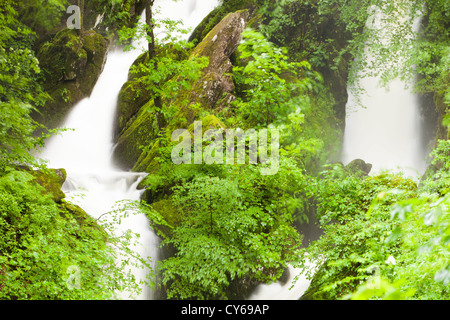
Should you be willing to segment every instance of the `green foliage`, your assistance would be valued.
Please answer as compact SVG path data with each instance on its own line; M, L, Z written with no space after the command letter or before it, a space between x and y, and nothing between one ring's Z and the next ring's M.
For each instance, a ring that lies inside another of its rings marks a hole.
M260 128L270 126L280 131L281 155L295 158L301 167L309 171L314 170L331 154L338 135L333 125L335 120L331 102L333 99L323 84L321 75L313 71L307 61L297 62L290 62L285 48L280 48L270 42L260 33L248 28L243 34L243 41L238 49L238 58L240 62L233 70L233 76L235 81L237 98L233 103L235 107L234 116L223 119L229 126L248 128Z
M124 265L115 261L116 250L124 255L124 263L129 263L129 252L126 248L130 241L127 237L120 238L108 233L80 209L73 205L63 202L58 206L40 185L34 182L34 176L24 171L12 171L0 177L0 244L0 299L50 300L71 299L115 299L116 290L137 290L135 280L124 272Z
M447 1L435 0L427 0L423 19L424 29L420 34L417 45L413 49L413 59L412 64L417 66L417 72L420 76L417 86L421 92L436 92L445 98L445 103L450 106L449 95L450 68L449 51L450 40L449 35L449 23L450 7Z
M329 67L333 70L337 70L341 59L347 53L355 48L360 41L354 41L360 34L368 16L366 10L372 1L314 0L286 0L284 1L265 1L263 8L263 21L262 32L272 41L279 45L288 47L290 54L297 60L308 59L314 68Z
M132 7L139 8L139 0L89 0L89 6L94 10L96 10L96 15L102 15L102 23L109 28L108 33L114 34L120 30L125 27L131 27L134 22L130 13L132 12ZM141 7L141 11L145 8Z
M450 140L438 140L436 146L436 148L432 151L431 155L433 159L429 170L434 170L433 174L424 181L423 190L430 193L436 193L442 195L447 194L450 190L450 178L449 174L450 164Z
M289 62L286 49L276 47L259 32L248 29L242 33L244 41L239 47L239 58L246 62L244 66L235 66L233 72L238 86L243 88L244 98L235 100L235 104L240 116L248 127L267 126L272 123L283 123L289 114L297 109L296 107L302 105L303 100L309 99L305 93L316 88L316 83L310 78L319 76L310 72L311 68L308 62Z
M161 111L167 124L170 123L177 113L180 107L189 103L188 97L181 95L191 89L192 83L200 78L202 68L208 65L208 59L204 57L188 59L184 60L174 59L166 55L161 55L143 64L139 64L131 69L131 74L141 75L134 79L148 91L149 91L152 98L160 97L164 103ZM155 70L155 63L157 66ZM136 94L140 94L138 91Z
M33 132L39 125L30 118L29 113L48 98L43 92L39 82L39 75L40 71L39 64L32 50L34 33L17 20L18 14L11 5L4 3L0 5L0 27L2 31L0 35L0 150L0 170L4 170L7 165L12 163L29 164L35 164L36 162L29 152L42 143L43 139L33 138Z
M36 0L22 0L16 4L16 8L19 14L21 21L31 29L36 32L41 34L53 30L61 24L61 19L66 12L66 9L69 4L67 0L50 0L46 1Z
M168 298L191 299L221 299L234 298L226 289L234 281L245 278L266 282L275 280L281 276L288 262L295 261L300 243L300 236L291 225L299 207L299 197L305 180L301 172L292 165L287 162L281 167L278 177L261 176L256 166L224 166L221 177L206 173L197 174L190 180L173 187L171 201L180 214L178 224L170 226L161 214L153 211L149 215L155 225L169 225L171 229L170 235L162 234L165 239L164 244L173 246L176 250L175 255L161 262L162 278L167 290Z
M448 150L447 141L442 141L434 152L434 164L440 168L417 188L413 181L395 175L385 174L379 176L364 178L347 173L342 167L338 166L331 170L324 171L311 190L312 195L317 203L318 215L325 234L306 250L309 258L324 262L315 276L306 297L314 299L384 299L389 300L400 299L447 300L449 296L450 243L448 182L449 178L447 174Z
M162 21L153 20L155 28L162 28L166 36L162 39L156 39L156 56L149 59L149 54L145 53L130 69L130 75L137 83L135 92L136 96L143 94L148 94L150 99L161 99L162 103L162 107L154 106L155 110L163 115L161 122L166 124L171 122L181 107L187 105L190 101L186 93L199 78L202 75L201 70L209 64L207 57L197 57L187 58L189 50L194 46L179 38L179 33L184 33L187 31L182 28L181 22L167 19ZM149 41L153 41L147 34L149 25L137 23L135 27L131 28L122 28L119 32L121 41L125 42L132 37ZM126 48L131 48L131 45Z
M322 237L307 248L308 258L314 261L324 261L321 265L306 296L315 299L339 299L353 292L358 286L360 282L364 282L371 278L372 270L381 270L380 276L391 279L395 276L389 263L389 256L397 258L401 253L397 238L391 236L392 232L397 229L398 225L396 221L391 219L391 213L402 216L411 209L402 203L416 196L417 188L413 181L394 175L387 174L367 178L347 172L340 165L323 172L311 188L311 195L317 204L317 213L321 226L325 233Z
M381 283L379 288L367 288L366 284L361 285L356 291L347 297L353 299L407 299L438 300L448 300L450 294L448 290L450 263L450 236L448 203L449 199L448 195L441 197L436 195L422 193L417 197L406 201L401 207L409 209L399 215L399 207L394 207L390 215L400 225L395 231L395 238L399 238L400 251L394 259L395 263L390 266L392 276L388 279L380 279ZM383 290L392 292L394 296L383 294Z

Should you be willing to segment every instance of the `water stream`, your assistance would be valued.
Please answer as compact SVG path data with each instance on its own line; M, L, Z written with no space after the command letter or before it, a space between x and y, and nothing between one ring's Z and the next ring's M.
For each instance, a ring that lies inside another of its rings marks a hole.
M63 188L68 198L81 207L94 218L98 218L111 210L118 201L127 200L139 200L142 192L135 188L145 174L122 171L114 166L112 160L114 121L119 91L127 79L129 68L142 51L138 45L136 50L125 52L119 48L110 50L104 69L97 82L90 97L83 100L74 106L64 123L64 127L75 129L51 138L43 153L42 158L49 160L49 168L66 168L68 176ZM368 93L362 101L365 108L353 112L354 101L351 92L348 106L349 112L344 142L344 163L359 157L372 163L375 171L399 166L417 171L423 170L424 163L420 139L421 129L417 98L403 87L403 82L392 82L389 92L377 86L378 78L364 78L361 83ZM218 4L218 0L201 1L197 0L187 0L176 2L169 0L160 0L155 3L161 6L161 10L156 16L183 20L185 26L193 28ZM290 290L294 276L299 275L299 270L289 266L288 281L259 286L249 299L299 299L309 286L309 280L302 276ZM126 218L118 229L119 233L129 229L140 234L140 241L142 245L138 250L141 255L156 261L159 241L149 226L147 218L142 213L135 213ZM120 298L150 299L154 298L154 292L145 286L141 295L130 298L126 292ZM132 271L138 279L144 279L149 271L136 269Z
M387 88L380 85L380 76L371 77L365 76L359 80L359 84L365 92L360 98L360 104L358 104L357 94L352 88L348 88L349 99L346 108L347 114L344 138L342 161L346 164L351 161L358 158L372 164L372 174L376 174L384 170L402 171L409 176L413 177L423 174L426 168L425 146L423 144L423 121L420 111L419 97L409 89L413 84L413 79L410 83L397 79L391 81ZM372 7L373 12L367 23L365 28L373 28L381 32L382 42L388 45L392 34L389 34L389 23L407 22L405 17L389 22L385 14L377 7ZM365 45L364 58L370 61L377 58L369 53L369 45ZM420 24L420 16L411 25L413 32L417 32ZM398 68L402 66L402 61L391 61L392 68Z
M355 159L362 159L372 164L372 175L386 170L401 171L412 178L424 173L426 166L425 147L423 143L423 120L420 113L419 98L405 85L406 83L398 79L391 81L388 88L382 87L380 83L380 77L366 77L360 77L359 84L363 90L363 94L359 95L350 86L348 89L349 99L346 107L347 111L346 127L344 137L342 161L346 164ZM296 300L301 298L309 286L310 280L303 275L299 269L289 266L288 271L288 280L265 285L260 285L250 297L250 299L263 300L283 299ZM371 7L372 13L367 22L366 28L376 28L382 31L387 20L380 9ZM364 49L364 58L368 61L376 58L370 55L369 43ZM415 19L411 27L414 33L418 31L420 23L420 17ZM391 35L387 33L381 33L381 42L387 43ZM317 270L317 265L308 262L307 266L313 273ZM392 67L400 67L401 61L392 61ZM393 19L393 23L399 23L398 19ZM295 276L300 278L293 282ZM412 83L408 83L410 88ZM322 259L326 259L326 254Z
M94 218L108 218L107 213L113 210L118 202L129 200L140 200L141 192L136 187L145 174L141 173L124 172L114 166L112 159L114 122L118 97L121 87L127 80L129 69L137 57L142 53L145 46L135 41L135 50L125 52L120 48L111 48L107 55L107 59L103 70L90 96L73 106L62 127L73 129L51 138L42 153L41 158L48 160L50 168L65 168L67 172L67 179L63 188L68 200L78 205ZM170 0L159 0L155 4L161 6L161 11L155 14L155 18L169 17L174 20L183 20L184 26L192 28L198 25L201 21L217 4L217 0L207 1L187 0L176 3ZM129 229L134 233L140 234L139 242L142 246L137 246L135 250L144 258L149 257L153 262L157 260L159 241L157 237L149 226L149 222L143 213L130 212L127 218L122 221L115 231L117 236ZM131 297L128 292L119 293L119 297L125 299L152 299L154 294L150 288L143 286L141 295ZM143 269L131 268L137 280L145 280L149 270ZM140 21L145 21L143 15Z

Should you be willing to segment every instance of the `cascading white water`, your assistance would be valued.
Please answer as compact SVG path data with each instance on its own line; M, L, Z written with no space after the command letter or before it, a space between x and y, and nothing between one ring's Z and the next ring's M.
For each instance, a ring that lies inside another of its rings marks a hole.
M67 180L63 186L63 190L70 201L78 205L94 218L99 218L111 222L111 217L107 213L112 211L118 201L131 200L140 200L141 192L135 188L144 174L123 172L113 166L111 159L113 143L113 126L118 94L123 84L127 79L129 68L142 51L138 49L133 51L125 52L121 49L117 48L108 53L104 68L89 98L84 99L74 106L64 123L64 127L72 129L62 134L51 138L42 154L42 158L49 160L49 166L56 168L65 168L67 172ZM142 246L135 250L143 257L153 259L156 255L158 240L151 229L145 215L137 213L130 212L129 217L120 224L115 231L117 236L130 229L135 233L140 234L140 242ZM148 271L131 268L137 280L145 280ZM142 294L132 298L143 299L152 298L152 291L143 286ZM119 293L119 298L128 298L127 293Z
M286 281L279 281L269 284L262 284L258 286L254 292L250 295L249 300L299 300L304 294L308 288L311 282L310 278L306 277L302 269L293 267L292 265L289 265L287 270L288 274ZM316 265L308 261L305 264L312 274L317 270Z
M104 69L97 82L90 97L83 100L74 106L64 123L63 127L75 129L49 139L40 157L49 161L48 166L54 168L65 168L67 172L67 180L63 187L68 199L77 204L94 218L107 217L106 213L112 211L117 202L125 200L139 200L142 192L136 189L139 182L145 174L138 173L124 172L114 166L111 159L113 144L113 125L119 91L127 79L129 68L142 51L143 46L136 42L134 51L125 52L121 49L114 49L108 53ZM205 16L218 4L218 0L203 1L189 0L174 2L170 0L156 1L155 5L161 6L161 12L155 14L155 19L168 18L175 20L183 20L184 26L192 28L198 25ZM116 231L119 234L129 229L134 233L140 234L139 242L143 245L135 250L144 258L148 257L155 261L159 243L158 239L149 226L147 218L141 213L134 213L125 218ZM153 291L144 286L141 295L132 298L125 292L118 296L122 298L149 299L153 298ZM137 280L144 280L149 270L135 269L131 269Z
M357 96L352 88L348 88L349 99L346 108L347 112L346 125L344 137L342 161L346 164L351 161L358 158L372 164L372 174L376 174L383 170L402 171L409 176L413 177L425 173L425 152L422 143L422 123L418 97L409 89L405 88L405 83L399 79L392 80L387 88L380 86L380 77L364 77L359 80L359 84L364 91L360 99L360 106L357 102ZM405 18L397 21L393 20L389 21L380 9L372 7L373 12L366 25L367 28L374 28L382 33L382 42L388 45L391 34L383 30L391 23L404 23ZM370 55L369 46L365 46L364 57L368 61L377 58ZM411 26L413 32L417 32L421 18L417 18ZM398 68L402 66L402 61L392 61L392 68ZM410 80L409 87L414 83ZM405 41L410 39L401 39Z

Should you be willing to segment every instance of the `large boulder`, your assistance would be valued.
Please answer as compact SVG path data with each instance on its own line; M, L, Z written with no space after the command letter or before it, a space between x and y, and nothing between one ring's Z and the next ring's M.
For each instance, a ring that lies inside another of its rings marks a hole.
M232 64L230 58L240 44L242 33L246 27L248 16L247 9L229 14L209 32L205 38L194 49L190 54L190 58L199 57L207 57L210 63L202 71L202 75L199 80L192 84L191 89L178 93L176 101L165 102L175 105L179 108L178 113L166 129L166 133L169 137L174 130L189 127L194 121L202 118L205 111L212 113L223 107L228 105L235 99L233 93L235 89L232 77ZM149 102L145 103L138 98L133 98L130 94L135 82L131 77L122 89L119 100L117 145L114 151L114 158L120 166L126 169L132 168L136 171L148 170L155 165L154 159L158 156L158 146L154 145L158 130L154 120L156 115L151 97ZM180 102L184 100L188 100L188 105ZM143 150L140 146L148 146L147 150Z
M372 164L368 163L361 159L355 159L349 163L345 166L345 170L348 172L357 174L358 173L362 174L366 176L369 174L372 168Z
M40 63L41 68L45 77L44 88L52 98L32 116L37 120L50 128L59 127L72 106L84 98L90 95L96 82L102 71L105 61L108 46L108 42L105 38L94 31L90 30L85 32L81 38L80 37L77 30L65 29L56 34L54 38L42 45L37 53L37 57Z
M34 181L44 188L46 193L51 197L53 201L57 203L61 203L65 197L65 195L61 188L66 180L67 174L65 169L54 169L38 170L34 170L28 167L24 166L17 166L17 170L24 171L30 174L34 177Z
M205 108L214 108L220 99L224 96L230 99L229 95L234 89L234 84L231 75L233 66L230 60L231 55L235 52L242 38L242 33L247 26L248 14L248 10L241 10L228 15L217 24L196 47L190 55L200 57L205 56L209 58L209 65L202 70L204 75L196 85L202 88L197 96L193 96L194 100L201 103Z

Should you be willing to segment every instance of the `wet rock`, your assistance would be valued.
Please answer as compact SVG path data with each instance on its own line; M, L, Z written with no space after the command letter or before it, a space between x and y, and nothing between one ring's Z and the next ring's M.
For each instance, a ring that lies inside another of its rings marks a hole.
M205 57L209 58L209 64L202 71L202 75L199 80L192 84L190 89L178 94L175 101L165 101L180 108L165 132L170 136L174 129L189 128L193 122L202 118L201 114L207 111L215 112L219 108L226 108L235 98L233 94L235 88L231 74L233 66L230 58L239 45L248 19L248 12L244 10L229 14L209 32L202 42L197 45L191 53L190 57ZM134 81L133 77L129 77L129 82L124 86L119 99L119 105L117 146L114 151L114 158L121 167L141 171L155 170L157 164L154 160L158 155L158 146L154 145L157 132L157 127L154 122L155 114L151 95L147 94L148 102L143 105L143 101L139 101L130 94ZM189 57L183 54L177 58L184 59ZM145 55L138 58L145 62ZM148 146L147 150L142 150L141 146ZM164 54L174 53L170 50ZM189 100L188 104L181 103Z
M360 172L364 174L364 175L368 175L370 172L372 168L372 164L368 163L361 159L355 159L345 166L345 170L349 172L356 173Z
M37 53L38 59L45 78L44 88L52 98L46 104L33 114L34 119L50 128L54 128L60 126L68 112L73 105L91 94L95 84L103 69L108 45L108 41L102 36L91 30L85 32L80 39L77 30L64 29L56 34L54 38L42 45Z

